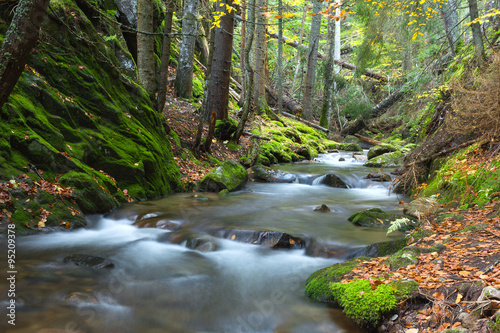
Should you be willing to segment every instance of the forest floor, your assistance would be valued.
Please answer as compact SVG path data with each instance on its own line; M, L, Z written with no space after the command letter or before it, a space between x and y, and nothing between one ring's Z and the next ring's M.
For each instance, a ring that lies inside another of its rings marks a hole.
M170 139L175 161L176 161L183 176L181 182L193 184L201 179L217 165L213 158L217 159L221 162L231 158L237 160L245 154L250 145L250 138L245 136L241 137L239 144L241 148L237 150L230 150L225 143L214 138L211 145L210 152L200 152L194 157L191 148L195 141L197 131L199 116L196 109L190 102L177 98L168 93L165 107L163 113L169 126L179 137L181 146L177 145L172 136ZM203 137L206 137L208 126L205 122L203 133ZM245 128L251 128L248 123Z
M381 283L387 283L394 279L412 279L419 283L419 288L413 297L399 305L397 314L386 321L382 327L382 332L428 333L466 327L468 332L475 333L500 332L500 319L496 319L496 330L489 327L493 316L500 308L500 294L478 300L484 287L490 286L500 290L500 270L498 266L500 259L500 217L498 217L499 202L497 201L481 209L471 209L465 210L453 209L430 218L421 224L420 228L427 236L415 241L411 237L408 247L430 248L439 243L445 246L441 252L421 253L416 263L393 270L384 262L388 257L377 257L361 263L346 279L349 280L358 278L369 279L375 286Z

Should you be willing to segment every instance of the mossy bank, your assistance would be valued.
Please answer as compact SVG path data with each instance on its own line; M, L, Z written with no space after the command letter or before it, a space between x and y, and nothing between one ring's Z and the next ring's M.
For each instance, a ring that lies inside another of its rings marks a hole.
M74 187L74 196L66 201L73 204L78 211L86 213L102 213L108 211L122 202L160 197L181 188L179 182L180 174L172 154L163 118L154 111L152 98L135 83L135 65L115 16L117 6L112 2L100 3L66 0L51 2L51 8L46 15L38 43L32 53L25 69L8 101L0 111L0 182L20 181L17 177L26 174L31 182L43 180L65 187ZM26 222L40 220L39 213L32 209L33 215L27 220L22 205L0 201L0 218L13 220L21 230L27 228ZM0 37L4 37L13 13L3 5L0 9ZM70 214L53 223L58 226L61 221L72 220L74 216ZM5 187L4 192L15 196L15 189Z

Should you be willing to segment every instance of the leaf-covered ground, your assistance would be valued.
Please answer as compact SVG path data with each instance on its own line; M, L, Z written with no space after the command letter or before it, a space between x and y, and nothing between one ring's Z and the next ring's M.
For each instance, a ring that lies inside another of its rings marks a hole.
M378 257L361 263L345 280L360 279L370 279L373 287L381 283L388 283L396 279L411 279L419 282L419 290L415 296L399 305L398 317L393 316L385 322L383 332L437 332L447 329L467 326L468 332L493 332L489 325L491 317L500 307L500 300L476 301L484 287L489 286L500 289L500 270L498 265L500 260L500 219L497 215L499 202L491 204L484 209L454 210L438 215L425 222L415 235L419 234L425 236L417 240L410 239L408 247L430 248L442 243L445 250L420 254L416 263L395 269L385 262L389 257Z

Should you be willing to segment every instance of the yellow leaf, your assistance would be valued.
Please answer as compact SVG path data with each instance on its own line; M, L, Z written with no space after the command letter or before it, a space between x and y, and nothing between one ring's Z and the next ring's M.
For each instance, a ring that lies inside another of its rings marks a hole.
M463 297L463 295L459 294L458 294L456 298L455 304L459 304Z
M41 228L45 227L45 222L41 221L38 222L38 227Z
M233 240L237 237L234 235L233 235L231 236L231 240Z
M412 37L412 40L417 39L415 38L419 35L417 34L419 33L415 32Z
M279 15L277 15L273 18L277 19L281 19L283 17Z

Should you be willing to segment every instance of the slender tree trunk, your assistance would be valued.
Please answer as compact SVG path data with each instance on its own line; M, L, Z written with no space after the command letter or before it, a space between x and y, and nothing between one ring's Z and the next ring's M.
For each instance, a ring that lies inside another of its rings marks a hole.
M328 44L327 59L325 64L324 75L324 86L323 103L321 115L319 124L323 127L328 128L333 110L333 104L334 82L334 64L333 60L335 56L335 22L333 18L328 18L327 31L327 38Z
M242 87L240 97L238 103L241 107L244 104L246 91L245 67L245 53L244 51L246 47L246 24L242 23L241 32L241 39L240 48L241 52L240 59L240 67L242 79ZM246 16L246 1L242 1L241 11L242 21L245 22Z
M7 100L21 75L32 49L35 45L38 38L39 31L43 21L49 0L21 0L17 6L13 19L6 34L4 41L0 50L0 109Z
M283 8L282 0L278 0L278 13L279 17L278 22L278 28L279 32L278 33L279 37L278 42L278 57L277 61L278 79L278 113L281 114L283 110L283 64L282 66L283 58L282 54L283 52L283 39L282 41L283 33L283 21L282 17L283 13Z
M249 0L248 5L248 18L246 24L247 35L247 39L244 51L245 67L246 73L245 77L246 81L247 92L245 96L245 101L243 107L243 113L235 133L233 136L233 141L238 143L241 136L244 130L245 125L249 115L252 108L251 106L252 96L251 91L253 90L254 80L254 76L253 69L250 62L250 54L252 47L254 36L255 24L255 10L256 0Z
M317 58L319 44L321 21L322 15L318 13L322 10L322 0L315 0L313 4L313 17L311 25L308 53L308 63L306 77L304 87L304 93L302 107L303 105L303 117L307 120L311 120L313 117L312 102L314 94L314 88L316 76Z
M201 63L205 65L206 66L208 65L209 51L209 44L207 39L205 30L201 22L198 26L199 32L199 43L201 47Z
M206 107L207 113L211 114L215 112L218 120L227 119L228 115L228 108L230 81L233 37L233 16L227 11L226 6L232 4L232 0L219 0L216 7L219 11L225 13L220 20L220 27L215 27L214 49L211 72L209 80L207 102Z
M297 80L297 77L299 73L302 66L301 57L302 59L301 52L301 48L297 47L297 63L292 83L292 91L294 91L295 84ZM306 14L307 14L307 9L308 7L307 2L305 2L303 12L299 37L299 41L298 45L302 45L303 39L304 30Z
M192 92L193 70L194 53L195 43L198 31L198 8L199 0L185 0L184 7L184 12L182 22L182 40L179 49L179 53L175 85L178 96L182 98L192 98Z
M478 23L471 23L472 36L474 45L475 55L479 66L483 65L486 59L484 49L481 31L480 24ZM472 22L478 18L478 11L477 0L468 0L470 15L470 21Z
M341 51L341 20L336 18L335 23L335 37L334 58L334 63L338 65L336 66L335 67L335 74L339 74L340 73ZM335 12L337 17L340 17L341 9L341 0L336 0L337 7Z
M166 12L164 28L164 33L162 45L162 53L160 73L160 77L158 93L157 100L157 111L161 113L165 105L169 71L168 70L170 58L171 40L170 34L172 30L173 8L173 0L166 0Z
M154 35L151 34L137 33L137 41L138 53L137 55L138 78L139 83L152 97L155 92L155 71L154 48ZM149 33L153 33L153 0L138 0L137 5L137 29L140 31L144 31Z
M268 11L266 6L267 0L256 0L256 6L258 13L256 13L256 23L255 32L256 38L254 60L255 58L254 85L254 102L257 108L255 111L259 113L265 112L267 106L265 88L267 82L266 71L267 48L266 33L267 18L264 14Z
M458 5L457 0L448 0L439 5L439 9L443 22L447 40L452 55L456 55L456 47L460 37L458 23Z

